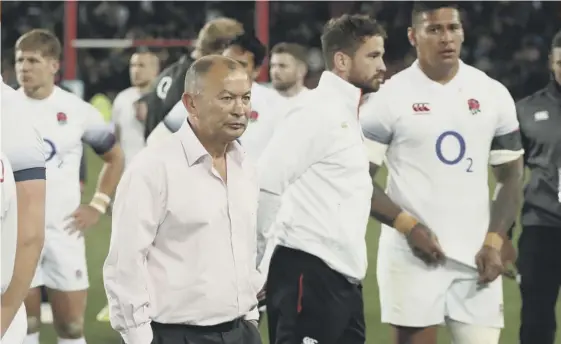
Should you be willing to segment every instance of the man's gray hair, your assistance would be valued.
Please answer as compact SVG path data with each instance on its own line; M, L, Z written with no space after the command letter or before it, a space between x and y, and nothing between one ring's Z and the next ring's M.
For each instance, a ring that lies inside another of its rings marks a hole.
M204 78L206 75L212 68L216 64L222 64L230 70L243 69L243 66L238 62L230 58L219 55L209 55L196 60L190 67L186 73L184 87L184 92L193 95L197 95L201 93L203 85Z

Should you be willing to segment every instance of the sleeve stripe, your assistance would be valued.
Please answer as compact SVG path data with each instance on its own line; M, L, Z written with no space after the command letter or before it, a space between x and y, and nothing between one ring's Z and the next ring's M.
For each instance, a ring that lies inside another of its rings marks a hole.
M506 150L515 151L519 151L523 149L520 132L519 130L516 130L499 136L495 136L492 141L491 148L492 151L499 151Z
M46 169L43 167L35 167L37 168L32 168L16 171L14 171L14 176L15 182L19 182L31 180L45 180L46 178Z

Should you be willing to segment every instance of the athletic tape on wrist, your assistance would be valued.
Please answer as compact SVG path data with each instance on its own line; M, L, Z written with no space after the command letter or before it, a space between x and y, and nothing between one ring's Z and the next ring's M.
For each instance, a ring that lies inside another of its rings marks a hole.
M501 250L504 241L502 237L498 233L494 232L490 232L492 233L487 233L487 234L484 241L484 246L490 247L499 250Z
M97 191L89 204L90 206L98 211L102 214L105 214L109 205L111 201L111 198L107 195L103 193Z
M408 214L402 211L395 219L393 223L393 227L401 233L407 235L418 223L418 221L414 218Z

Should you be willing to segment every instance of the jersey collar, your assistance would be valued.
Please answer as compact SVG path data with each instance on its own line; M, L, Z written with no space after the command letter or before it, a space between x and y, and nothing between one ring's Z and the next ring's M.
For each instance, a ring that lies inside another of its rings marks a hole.
M326 90L332 93L345 97L345 101L353 105L351 106L357 107L360 101L362 95L362 91L358 88L333 73L329 71L324 71L321 76L317 88L322 90Z
M211 157L195 134L190 123L188 117L182 126L177 133L178 133L187 161L190 166L202 161L205 156ZM237 162L241 164L245 157L245 153L237 139L228 145L226 154L233 157Z
M459 59L459 66L458 70L456 74L452 80L445 84L441 84L429 78L421 69L418 60L415 60L412 65L412 67L416 72L420 80L421 80L429 86L435 87L446 88L456 88L460 89L463 81L466 76L466 72L465 74L466 67L463 61Z

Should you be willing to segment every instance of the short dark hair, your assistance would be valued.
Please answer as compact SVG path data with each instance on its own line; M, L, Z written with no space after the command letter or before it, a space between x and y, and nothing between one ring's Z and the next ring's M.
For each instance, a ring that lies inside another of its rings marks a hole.
M62 50L61 44L58 38L54 34L47 30L41 29L34 29L24 34L16 41L15 50L26 51L36 51L40 52L42 56L57 59L57 60L61 58Z
M274 54L280 54L285 53L290 55L297 60L303 63L307 63L308 52L306 47L296 43L281 42L277 44L273 47L271 51L271 55Z
M454 2L444 1L414 1L411 14L411 22L414 26L418 21L419 18L422 14L444 8L451 8L459 10L458 4Z
M552 50L556 48L561 48L561 30L556 33L556 34L553 38L551 46Z
M244 50L251 52L254 56L254 64L257 66L261 66L265 58L266 54L266 49L259 39L251 34L245 33L235 37L227 46L238 46Z
M327 69L333 69L333 58L336 52L343 52L352 57L365 40L373 36L380 36L386 39L386 33L382 26L374 19L366 15L353 15L345 14L337 18L332 18L325 24L321 38L322 49Z

